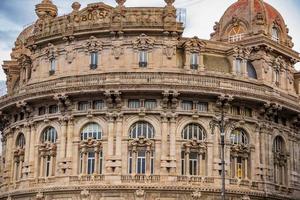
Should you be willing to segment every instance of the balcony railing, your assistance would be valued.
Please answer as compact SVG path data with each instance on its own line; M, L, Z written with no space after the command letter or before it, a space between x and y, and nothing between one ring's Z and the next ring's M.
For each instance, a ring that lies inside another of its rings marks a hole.
M160 176L158 175L122 175L121 177L121 181L124 183L133 183L131 182L140 183L149 183L160 182Z
M35 83L28 85L16 90L14 96L5 96L0 99L2 102L0 108L7 105L6 101L10 101L12 103L15 101L19 101L25 98L35 96L49 94L49 92L68 92L82 90L99 90L99 86L104 87L111 87L123 85L127 87L132 84L137 85L140 87L151 85L163 89L164 86L169 87L179 86L180 87L184 86L188 88L197 88L198 91L209 91L212 93L222 91L234 91L235 95L238 90L240 95L249 96L265 99L273 98L274 100L285 101L285 105L298 109L298 101L297 97L292 96L285 94L281 94L272 88L261 84L256 81L248 81L236 80L224 77L216 77L212 75L196 75L176 73L135 72L117 72L119 73L91 74L92 75L63 77L58 79ZM284 100L280 97L284 95Z

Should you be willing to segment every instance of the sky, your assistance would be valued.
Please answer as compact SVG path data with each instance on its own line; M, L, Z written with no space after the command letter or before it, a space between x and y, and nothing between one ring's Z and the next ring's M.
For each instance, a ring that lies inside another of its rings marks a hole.
M35 7L34 6L42 0L1 0L0 13L0 64L1 66L4 60L9 60L11 51L14 45L14 41L22 30L27 26L33 23L37 18L34 11ZM233 3L237 0L176 0L174 5L178 8L187 8L187 22L184 36L190 37L195 36L204 39L210 39L210 34L213 30L214 22L219 21L225 10ZM299 24L300 14L299 10L300 8L300 0L264 0L275 7L282 15L289 28L292 37L295 44L294 50L300 52L300 28ZM132 6L164 6L165 4L164 0L127 0L125 5L129 7ZM71 0L52 0L57 6L59 11L59 15L70 13L72 11L71 4L75 1ZM89 3L99 2L102 0L78 0L82 5L81 9ZM103 0L103 2L113 6L116 5L115 0ZM5 80L6 78L4 73L1 67L0 72L0 80ZM300 63L296 65L296 69L300 70Z

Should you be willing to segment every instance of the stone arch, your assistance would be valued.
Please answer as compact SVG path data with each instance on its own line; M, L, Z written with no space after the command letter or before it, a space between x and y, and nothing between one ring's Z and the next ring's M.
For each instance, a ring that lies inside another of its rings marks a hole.
M211 134L208 133L211 133L207 130L209 130L209 126L208 122L203 121L205 120L198 119L196 120L192 119L187 118L180 120L176 129L176 137L177 139L181 139L182 135L182 132L185 127L190 124L197 124L201 126L204 130L206 134L206 142L209 139L211 139Z
M61 134L61 127L59 123L59 122L55 121L57 122L41 123L37 128L37 134L38 132L37 136L39 136L35 138L36 144L40 144L42 135L45 129L49 127L53 127L56 131L57 135L57 142L59 141L61 137L60 138Z
M19 145L19 139L22 139L19 137L23 137L24 141L24 149L26 144L26 139L25 134L21 131L19 131L16 135L16 137L14 141L15 141L14 146L14 147L18 147Z
M93 117L92 119L86 118L79 119L75 124L74 130L76 130L75 134L75 138L76 137L80 138L81 132L84 127L85 126L90 123L97 123L100 127L102 131L102 139L107 138L107 121L102 118L98 117Z
M141 118L137 116L133 116L128 118L124 121L126 121L125 126L124 128L125 132L123 132L123 137L127 137L128 139L128 135L130 131L131 126L137 122L140 121L144 121L149 123L153 126L154 130L154 138L156 139L160 139L161 137L161 130L160 126L161 126L159 121L154 117L150 116L146 116L142 118Z
M248 141L248 143L249 145L253 143L255 136L252 138L251 133L250 135L251 131L250 128L245 125L241 125L239 126L238 126L233 129L229 129L225 130L225 136L226 140L231 142L231 135L232 131L236 130L237 129L243 130L247 137Z

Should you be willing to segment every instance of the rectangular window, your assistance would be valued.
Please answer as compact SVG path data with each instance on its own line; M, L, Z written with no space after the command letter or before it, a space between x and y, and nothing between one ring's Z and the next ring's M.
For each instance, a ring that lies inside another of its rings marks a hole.
M275 70L275 83L278 87L280 83L280 75L278 70Z
M181 154L181 174L184 175L185 175L185 152L182 151Z
M103 153L101 150L99 153L99 173L102 174L103 172Z
M83 111L85 111L89 109L89 102L87 101L81 101L83 102L79 102L78 105L78 110Z
M196 70L197 70L199 65L198 58L198 56L199 58L198 53L192 53L191 56L190 61L190 65L191 69Z
M232 106L231 109L231 114L236 115L240 115L241 114L240 111L240 107L238 106Z
M91 56L91 61L90 68L92 69L96 69L98 65L98 52L93 52L89 55Z
M245 109L245 116L250 117L252 117L252 109L247 107Z
M137 174L145 174L146 170L146 154L145 150L141 150L143 151L138 151L137 162Z
M88 166L88 174L92 174L94 173L95 165L95 153L93 152L88 152L88 164L87 162Z
M104 107L104 101L102 100L97 100L93 102L93 109L98 110L102 110Z
M84 154L80 153L80 173L83 173L83 155Z
M156 100L145 100L144 104L146 109L155 109L157 107L157 103Z
M128 163L128 173L131 174L132 174L132 153L130 150L129 154Z
M189 156L190 174L191 175L197 175L198 167L198 154L195 152L191 152Z
M154 172L154 154L155 153L151 152L150 165L151 165L150 168L151 168L150 172L153 176Z
M237 160L237 176L240 180L242 177L242 161L241 157L238 157Z
M44 115L46 112L46 110L44 106L41 107L40 106L38 110L39 114L40 115Z
M47 156L46 159L46 177L50 176L50 168L51 156Z
M242 73L242 61L243 63L242 59L238 58L237 58L235 62L235 71L237 75L241 75Z
M49 107L49 114L53 114L58 112L58 106L56 105L52 105L50 106Z
M135 108L140 108L141 106L140 100L136 99L131 99L129 100L128 101L128 108L137 109Z
M194 109L193 108L193 102L191 101L182 101L181 106L182 110L186 110L186 111Z
M196 105L196 109L200 112L207 112L208 110L208 103L198 102Z
M139 67L147 67L148 63L148 55L147 51L143 50L141 51L139 51Z
M56 69L56 62L55 58L51 58L50 61L50 67L49 74L52 75L55 73Z

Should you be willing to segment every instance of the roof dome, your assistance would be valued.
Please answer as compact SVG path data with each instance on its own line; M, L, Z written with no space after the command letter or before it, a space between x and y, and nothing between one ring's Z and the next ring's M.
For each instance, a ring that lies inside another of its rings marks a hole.
M225 12L220 21L215 23L214 30L215 32L211 34L211 40L223 41L236 42L252 36L261 34L268 37L274 41L291 48L293 47L292 39L288 34L288 29L281 14L273 7L267 3L262 0L239 0L230 6Z

